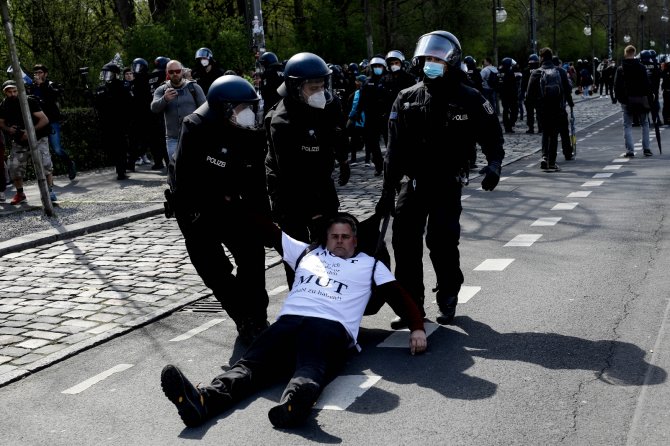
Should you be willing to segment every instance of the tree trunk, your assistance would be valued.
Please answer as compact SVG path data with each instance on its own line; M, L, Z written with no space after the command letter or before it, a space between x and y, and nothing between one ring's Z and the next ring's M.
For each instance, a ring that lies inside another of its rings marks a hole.
M135 8L134 0L115 0L114 5L122 27L125 30L135 25L136 21Z
M172 2L171 0L148 0L149 7L151 16L153 20L159 22L163 20L166 16L170 6Z
M372 19L370 13L369 0L363 0L363 9L365 21L365 33L367 48L367 55L368 59L373 57L373 49L372 23Z

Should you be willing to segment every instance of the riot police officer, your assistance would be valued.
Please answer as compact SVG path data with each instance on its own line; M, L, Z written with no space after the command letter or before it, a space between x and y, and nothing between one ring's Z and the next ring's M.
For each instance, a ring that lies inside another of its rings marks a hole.
M265 116L274 105L282 99L277 90L283 81L282 65L274 52L265 52L259 57L258 61L262 69L260 85L260 93L263 100L263 115Z
M651 83L653 96L653 104L654 110L658 111L660 107L659 98L659 90L661 82L661 71L656 59L656 52L652 50L644 50L640 52L640 60L646 69L647 75Z
M389 111L399 92L416 84L416 80L413 76L403 69L403 64L405 60L404 54L398 50L392 50L387 53L385 59L388 68L388 72L384 79L385 87L387 94L388 111Z
M131 99L130 92L124 87L123 83L119 78L121 71L119 66L111 62L102 66L101 75L103 84L96 89L94 97L94 104L100 120L102 133L102 143L105 151L114 161L118 180L125 180L129 178L126 174L128 146L128 137L129 122L127 113L130 109Z
M149 137L151 141L151 152L153 160L152 170L161 170L169 163L167 152L165 134L165 123L163 113L151 113L150 124L146 131L149 133ZM154 61L154 69L149 75L149 86L151 98L153 99L153 95L156 89L166 81L166 71L167 63L171 60L167 57L163 56L157 56Z
M501 100L503 111L503 123L506 133L514 133L514 128L518 114L518 87L516 78L514 72L515 61L509 57L504 57L498 72L499 88L499 96Z
M207 94L211 84L219 77L224 74L224 70L220 68L214 58L211 49L203 47L197 50L195 55L196 65L192 71L192 78L199 83L197 84L202 88L204 93Z
M360 90L360 96L357 111L365 114L364 135L366 150L370 150L375 170L375 176L381 175L383 167L383 159L380 146L380 135L386 143L387 135L387 124L389 109L388 95L386 89L386 81L384 76L387 66L385 59L379 55L371 59L369 65L371 72L366 82Z
M423 251L424 229L426 242L437 279L437 302L440 312L437 321L443 325L453 320L463 277L460 267L459 252L462 174L468 167L468 147L473 139L480 144L488 162L481 185L484 190L494 190L500 178L501 164L504 156L502 132L493 106L475 89L466 85L465 73L461 69L461 45L454 35L445 31L434 31L420 37L414 54L413 63L424 72L424 80L400 94L394 103L389 119L389 142L386 156L382 195L376 208L377 213L384 214L395 210L392 239L396 266L395 273L398 281L408 290L424 314ZM405 321L397 320L392 323L393 329L407 326ZM410 180L401 186L400 181L406 175ZM394 198L399 187L400 193L396 207Z
M306 242L317 239L323 223L339 209L339 200L332 177L335 159L339 161L339 184L344 185L349 181L350 169L347 158L348 147L345 129L345 118L340 105L331 90L331 71L322 58L315 54L304 52L293 56L287 61L284 72L284 81L278 90L283 98L265 117L265 127L268 140L268 152L266 160L267 185L272 208L273 220L278 223L282 230L295 239ZM286 265L287 279L290 287L293 283L293 270Z
M268 296L265 289L264 245L253 229L255 220L269 217L269 206L265 185L264 161L265 153L265 137L256 115L259 98L251 84L239 76L227 75L219 78L210 86L206 103L184 119L179 144L169 172L170 189L168 203L173 209L184 238L191 261L197 272L236 324L240 339L248 344L267 327ZM237 275L232 275L233 267L224 250L222 244L231 252L237 266Z
M480 93L483 92L483 81L481 75L481 69L477 68L476 61L472 56L466 56L463 61L466 68L465 72L468 80L473 87L477 89Z
M526 99L525 96L530 78L533 71L539 68L540 64L539 57L536 53L529 56L527 67L523 71L520 91L523 92L524 98L524 104L526 108L526 120L528 128L526 133L530 134L534 134L535 120L537 114L537 121L538 133L542 133L542 124L539 118L539 111L535 103Z

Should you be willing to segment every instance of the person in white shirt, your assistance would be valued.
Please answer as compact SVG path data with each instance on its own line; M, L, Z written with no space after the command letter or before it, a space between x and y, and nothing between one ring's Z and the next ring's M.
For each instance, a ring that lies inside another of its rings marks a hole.
M226 410L249 395L282 379L290 378L279 404L269 411L268 416L273 426L285 428L297 426L304 423L324 387L335 377L344 363L348 351L356 342L360 323L374 285L392 308L408 320L410 329L410 351L412 355L426 351L427 343L422 317L417 306L406 291L400 286L386 266L368 255L357 251L356 222L349 214L339 214L329 221L325 244L310 251L309 245L291 238L272 225L265 225L262 232L274 247L280 245L284 261L295 269L295 280L276 321L257 338L238 362L229 370L214 378L209 385L195 388L175 365L165 365L161 375L161 385L166 396L173 403L186 426L193 427Z

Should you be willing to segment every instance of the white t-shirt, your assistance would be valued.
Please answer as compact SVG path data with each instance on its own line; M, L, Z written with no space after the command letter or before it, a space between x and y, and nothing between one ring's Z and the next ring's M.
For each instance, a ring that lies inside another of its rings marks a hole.
M311 316L341 322L356 344L360 323L371 294L372 284L372 270L376 259L362 252L349 259L343 259L333 254L324 248L318 247L303 257L296 271L294 283L278 316L289 315ZM282 233L283 258L293 269L298 258L304 251L308 244L296 240ZM373 280L377 286L396 280L384 263L377 262Z

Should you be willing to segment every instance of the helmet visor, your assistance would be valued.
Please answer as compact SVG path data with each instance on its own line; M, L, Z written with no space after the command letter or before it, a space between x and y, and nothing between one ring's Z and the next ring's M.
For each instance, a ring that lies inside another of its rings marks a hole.
M116 73L106 70L102 70L100 76L101 80L105 81L106 82L116 79Z
M414 57L420 57L431 56L442 60L451 66L457 63L460 57L460 49L453 44L450 40L440 35L431 34L422 36L417 43L417 46L414 53Z
M196 59L201 58L208 58L208 60L211 56L211 52L207 49L203 48L197 51L195 57Z
M131 68L133 73L138 73L142 72L145 66L141 63L133 63Z

